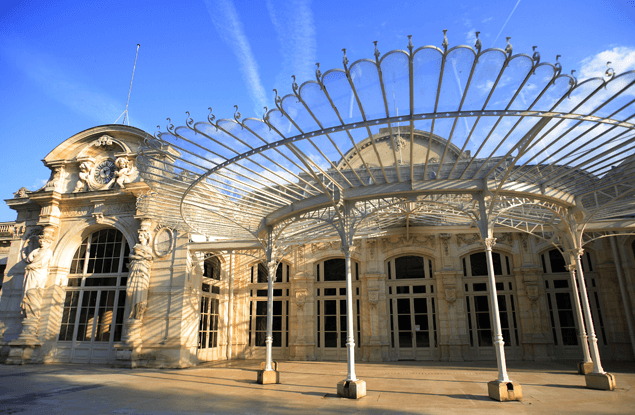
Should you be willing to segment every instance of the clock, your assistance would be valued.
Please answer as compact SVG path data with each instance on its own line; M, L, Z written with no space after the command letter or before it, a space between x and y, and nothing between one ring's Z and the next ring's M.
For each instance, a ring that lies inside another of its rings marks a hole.
M110 183L113 178L115 174L116 168L114 161L107 159L97 164L94 170L94 179L96 183L102 184L106 184Z

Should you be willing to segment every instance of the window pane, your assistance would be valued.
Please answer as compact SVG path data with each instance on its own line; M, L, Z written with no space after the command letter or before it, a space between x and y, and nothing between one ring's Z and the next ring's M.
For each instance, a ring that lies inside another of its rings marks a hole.
M336 259L331 259L324 262L324 281L345 281L346 277L345 274L345 260L341 258L334 258Z
M424 265L424 258L419 256L404 256L404 257L395 258L396 279L425 278Z

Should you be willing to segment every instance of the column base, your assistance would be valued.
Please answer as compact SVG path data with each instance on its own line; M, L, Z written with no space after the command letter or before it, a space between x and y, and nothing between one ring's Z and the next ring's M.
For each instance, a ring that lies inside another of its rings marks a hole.
M257 383L265 385L266 384L280 384L280 379L279 372L276 370L259 370L257 377Z
M7 357L4 363L8 365L21 365L26 364L41 363L41 359L39 355L40 343L31 343L18 339L9 343L10 349Z
M590 389L603 390L607 390L611 391L615 389L616 385L616 381L614 375L607 373L589 373L585 375L586 387Z
M592 372L593 370L593 362L578 362L577 367L578 365L578 373L584 375L585 375Z
M272 361L272 367L273 371L278 371L278 362L276 361ZM260 369L262 371L264 371L266 366L266 362L261 362Z
M488 393L490 398L501 402L508 401L521 401L523 397L521 385L519 383L512 381L502 381L496 380L488 383Z
M355 381L346 381L346 380L338 382L337 387L337 394L338 396L350 399L359 399L366 396L366 382L359 379Z

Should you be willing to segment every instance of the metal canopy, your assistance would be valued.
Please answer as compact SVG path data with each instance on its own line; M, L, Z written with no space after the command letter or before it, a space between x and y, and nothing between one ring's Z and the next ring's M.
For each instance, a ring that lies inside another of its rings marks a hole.
M316 79L298 85L293 77L290 94L280 97L276 90L275 109L265 111L263 118L242 118L237 107L233 119L216 119L211 110L207 121L196 122L188 116L184 126L169 126L141 147L137 161L142 175L153 191L139 200L139 210L161 222L213 238L264 240L263 230L270 228L280 244L297 244L338 235L332 224L342 213L343 205L358 222L355 235L372 235L394 227L438 226L474 226L479 217L479 203L485 203L495 224L535 233L553 229L573 214L582 225L599 220L635 215L635 71L617 75L610 67L603 76L579 82L574 76L563 74L560 63L540 63L540 53L513 55L509 41L506 49L481 49L481 45L449 47L445 37L441 48L429 46L392 51L381 56L375 43L374 59L361 59L349 65L344 49L343 68L321 72L317 64Z

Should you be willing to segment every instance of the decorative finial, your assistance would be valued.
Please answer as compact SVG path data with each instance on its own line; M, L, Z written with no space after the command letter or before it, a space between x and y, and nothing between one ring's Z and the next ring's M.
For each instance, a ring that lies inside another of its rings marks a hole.
M443 31L444 35L444 39L442 45L444 49L444 50L446 53L449 45L449 43L447 37L447 29L444 29Z
M348 65L349 61L346 54L346 48L344 48L342 49L343 55L343 65L346 70Z
M157 125L157 131L156 131L154 136L158 139L160 134L161 134L161 129L160 125Z
M577 78L574 76L574 72L575 74L576 70L571 70L571 75L572 79L570 81L570 85L574 86L577 85Z
M215 115L211 112L213 112L212 107L208 107L209 111L208 117L207 117L210 124L212 124L215 119Z
M174 126L171 122L171 119L169 118L167 118L168 123L167 128L167 129L169 132L173 132L174 130Z
M476 35L476 40L475 47L477 50L477 54L480 54L482 46L481 40L479 38L480 31L478 31L474 34Z
M506 37L507 41L507 45L505 49L505 51L508 55L508 57L511 57L513 49L512 44L511 46L510 41L511 37Z
M189 127L191 127L194 121L192 119L189 111L184 112L187 114L186 125Z
M297 94L298 86L296 82L296 78L295 75L292 75L293 82L292 85L292 89L297 96Z
M234 118L239 124L240 122L241 115L240 112L238 110L238 105L234 105L235 109Z
M314 65L316 65L316 69L315 73L316 77L318 83L321 83L321 80L322 74L319 68L320 68L320 66L319 62Z
M614 69L609 66L613 63L609 61L607 63L607 69L605 72L605 76L607 76L609 78L605 81L607 82L611 80L615 75L615 73Z
M534 52L532 56L532 58L534 61L535 65L538 65L540 61L540 53L536 50L537 48L537 46L533 46L532 49Z
M277 89L273 89L274 94L275 92L275 97L274 101L277 108L281 111L282 111L281 104L282 99L278 94Z
M374 47L374 55L376 59L376 61L380 61L379 60L380 53L377 46L378 42L379 41L373 41Z
M559 61L559 57L560 59L561 55L557 55L556 58L556 62L554 65L554 66L556 69L556 77L559 76L562 70L562 66L560 62Z
M408 47L409 50L411 55L412 55L413 48L412 39L411 41L412 35L409 35L407 36L409 40Z

